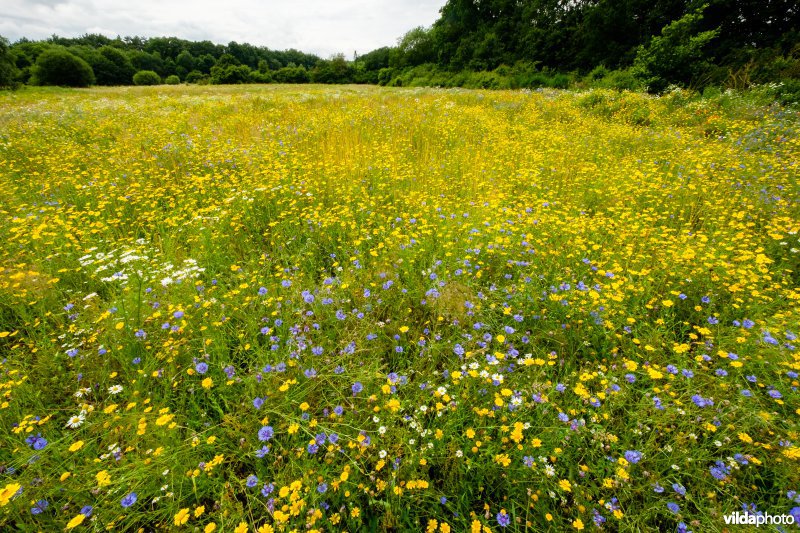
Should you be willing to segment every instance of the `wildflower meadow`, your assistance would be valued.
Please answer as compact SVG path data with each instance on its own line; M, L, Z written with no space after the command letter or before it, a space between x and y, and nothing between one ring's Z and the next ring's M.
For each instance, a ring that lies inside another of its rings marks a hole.
M800 185L800 113L790 107L755 105L731 92L705 101L677 90L660 97L618 91L496 91L271 85L238 87L186 86L30 90L0 94L0 529L7 531L473 531L725 531L724 515L744 511L800 518Z

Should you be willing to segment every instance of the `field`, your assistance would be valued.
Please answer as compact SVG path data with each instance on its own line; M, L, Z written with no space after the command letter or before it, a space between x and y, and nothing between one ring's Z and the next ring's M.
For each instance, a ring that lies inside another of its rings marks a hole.
M800 115L796 110L757 106L734 94L703 101L677 91L660 98L617 92L489 91L298 86L196 87L30 90L0 95L0 517L2 530L370 531L611 530L723 531L727 513L742 511L800 515L800 235Z

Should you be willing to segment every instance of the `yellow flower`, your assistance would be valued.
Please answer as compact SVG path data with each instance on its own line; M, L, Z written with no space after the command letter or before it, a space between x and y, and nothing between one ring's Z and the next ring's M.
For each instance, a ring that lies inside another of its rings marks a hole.
M572 526L577 530L579 530L579 531L584 529L584 525L581 519L577 519L572 522Z
M204 533L213 533L216 529L217 527L214 521L206 525L204 529Z
M9 501L17 492L21 487L21 485L17 483L10 483L5 486L0 492L0 507L5 506Z
M102 487L111 484L111 478L106 470L102 470L96 474L96 480L99 487Z
M80 440L70 445L69 450L70 452L74 452L79 450L83 447L84 443L84 441Z
M74 517L67 523L66 528L68 530L72 529L83 523L86 517L83 513L79 513Z
M567 492L571 492L571 484L569 480L563 479L559 481L559 485L561 489Z
M204 513L205 509L205 507L204 506L200 506L195 509L194 514L195 517L199 517Z
M269 524L265 524L258 528L257 533L274 533L274 527Z
M667 299L666 299L661 302L663 306L668 308L673 306L673 302L671 300ZM581 524L582 526L582 523Z
M240 522L236 527L234 530L234 533L247 533L248 531L248 525L244 522Z
M213 382L212 378L208 377L201 382L202 387L206 389L209 389L213 387Z
M190 508L182 508L174 517L174 523L177 527L185 524L188 522L190 515Z

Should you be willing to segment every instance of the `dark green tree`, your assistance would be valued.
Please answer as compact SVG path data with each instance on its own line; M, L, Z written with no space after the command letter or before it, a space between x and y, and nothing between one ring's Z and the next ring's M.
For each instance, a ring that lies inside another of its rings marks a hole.
M37 59L32 71L32 82L36 85L49 85L79 87L86 87L95 83L95 76L89 64L79 57L72 54L62 47L52 47L41 54Z
M662 92L669 84L702 87L704 81L703 77L708 73L711 65L706 49L708 45L718 35L718 30L698 31L699 23L702 18L701 13L690 13L670 23L662 29L661 35L652 38L649 43L638 48L633 67L634 74L644 82L650 92Z
M91 54L87 60L95 73L96 79L98 85L130 85L132 82L132 78L136 70L130 59L124 52L117 48L110 46L102 46L95 54Z
M17 81L18 70L15 64L14 59L10 51L8 40L1 36L0 37L0 88L9 88L16 87Z

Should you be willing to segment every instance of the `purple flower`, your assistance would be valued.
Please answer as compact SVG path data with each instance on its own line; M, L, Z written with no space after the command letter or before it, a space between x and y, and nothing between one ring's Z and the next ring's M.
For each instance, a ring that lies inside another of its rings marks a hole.
M90 517L93 511L93 507L91 505L87 505L83 507L82 507L79 514L83 514L86 518Z
M686 488L682 485L678 483L674 483L672 486L673 490L677 493L682 496L685 496L686 492Z
M274 491L274 485L271 483L267 484L264 484L261 490L261 494L265 497L266 497Z
M281 283L282 287L287 288L291 287L292 283L290 280L286 279L284 279Z
M327 484L323 483L320 483L317 488L317 491L320 493L325 493L327 490Z
M259 288L258 293L261 297L262 296L266 295L268 291L267 291L266 287L263 287L263 286Z
M180 319L184 317L184 312L179 310L173 313L173 317L176 319Z
M677 514L680 510L680 509L679 505L673 502L668 502L667 505L668 510L675 514Z
M263 426L258 432L258 439L261 441L269 441L274 435L274 431L272 426Z
M361 392L363 390L363 386L360 382L356 382L352 385L351 389L354 396Z
M716 461L714 466L710 467L710 472L715 479L720 480L726 480L731 470L726 466L724 462L720 461Z
M246 482L246 486L250 488L254 487L258 484L258 479L256 475L251 475L247 478Z
M691 397L691 399L698 407L703 408L714 405L713 400L704 398L700 394L696 394Z
M31 514L37 515L41 513L48 508L49 504L48 500L38 500L35 504L31 509Z
M510 517L505 512L501 512L496 515L496 519L498 523L499 526L504 528L508 526L510 523Z
M624 453L625 459L630 463L635 464L641 461L642 456L641 452L634 450L629 450Z
M78 353L78 349L76 348L72 348L68 350L67 349L66 354L71 358L75 357Z
M200 374L205 374L208 370L208 364L204 362L201 362L196 365L195 370Z
M122 508L128 508L132 506L136 502L138 498L136 492L132 492L122 498L121 503Z
M257 397L253 399L253 405L256 409L260 409L264 402L264 399L260 397Z

